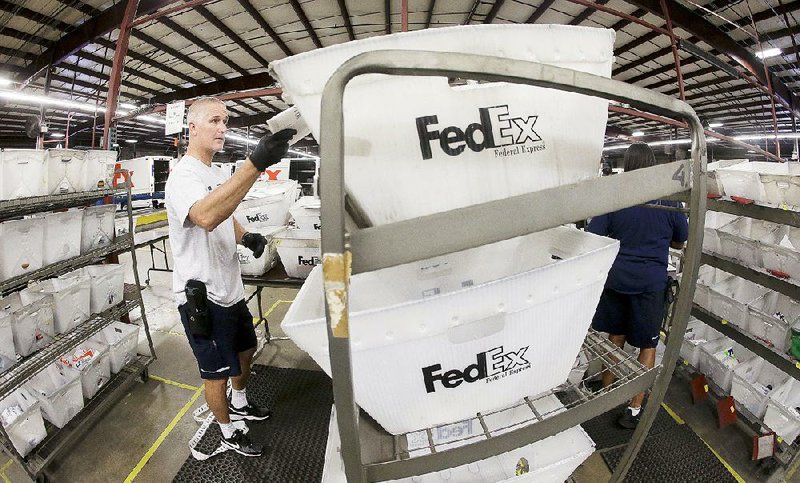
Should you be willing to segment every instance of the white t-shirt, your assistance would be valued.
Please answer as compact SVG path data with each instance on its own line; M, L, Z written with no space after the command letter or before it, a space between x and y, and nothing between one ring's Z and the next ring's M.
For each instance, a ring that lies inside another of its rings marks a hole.
M167 210L171 248L174 262L173 273L173 288L178 306L186 302L184 290L187 280L198 280L205 283L209 300L219 305L227 307L232 306L244 298L244 291L237 253L233 219L229 217L210 232L191 222L188 215L193 204L206 196L214 189L227 180L220 167L206 165L196 158L186 155L176 165L168 177L165 190L165 201Z

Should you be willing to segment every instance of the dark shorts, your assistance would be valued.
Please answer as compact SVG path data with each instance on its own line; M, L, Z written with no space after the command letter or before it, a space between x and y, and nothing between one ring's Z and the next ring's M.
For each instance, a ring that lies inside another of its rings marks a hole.
M592 323L592 328L601 332L606 332L612 335L624 335L627 343L638 348L655 348L657 345L666 303L664 291L648 292L637 294L628 294L620 293L610 289L604 289L600 298Z
M193 352L198 362L201 378L206 379L222 379L242 374L239 359L239 353L256 347L257 341L252 316L244 300L238 303L230 307L223 307L208 301L207 305L212 323L213 332L211 337L193 336L188 328L188 318L185 304L178 307L182 323Z

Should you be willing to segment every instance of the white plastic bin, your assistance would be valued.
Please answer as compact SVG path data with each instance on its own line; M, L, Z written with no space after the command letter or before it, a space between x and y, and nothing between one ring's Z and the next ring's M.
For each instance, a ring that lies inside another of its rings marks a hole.
M360 76L348 84L344 102L345 184L374 224L378 225L575 182L597 176L597 161L601 158L608 104L606 100L562 91L516 84L492 83L451 87L445 77L392 76L376 75ZM320 95L331 74L344 62L361 53L384 49L397 49L467 53L543 63L609 77L613 61L614 30L556 25L517 25L507 24L437 28L363 39L295 55L269 64L272 74L282 84L284 100L297 107L318 141L320 130Z
M723 185L727 196L739 196L751 199L758 202L775 205L800 205L800 165L795 163L755 162L737 164L729 167L718 169L717 174Z
M771 344L781 352L785 352L790 344L790 328L800 320L800 303L787 296L774 291L770 291L750 304L749 332L754 336Z
M782 272L794 279L800 279L800 228L787 226L785 236L779 242L769 245L763 246L763 256L764 268Z
M239 205L234 213L235 218L248 230L251 223L260 226L283 226L288 222L289 210L296 197L297 187L297 181L282 181L260 182L255 184L246 197Z
M725 196L724 186L718 178L716 174L716 170L722 168L732 166L740 163L749 162L747 159L739 159L737 160L720 160L708 163L707 166L707 193L710 195L714 195Z
M111 186L113 175L115 162L117 158L117 152L104 150L90 150L86 152L86 159L81 177L81 190L88 191L107 188Z
M63 212L55 212L44 215L44 223L43 238L46 242L43 247L43 265L47 266L67 259L79 256L81 252L81 244L83 209L71 209Z
M102 342L108 344L110 349L109 353L111 372L115 374L119 373L122 369L134 359L137 353L137 348L139 329L139 325L115 321L108 326L104 328L92 339L96 338Z
M734 276L729 273L707 265L704 265L699 268L697 281L695 287L694 302L707 309L711 309L710 300L710 287Z
M0 223L0 282L35 271L43 267L44 237L43 239L45 220L41 217L36 216L17 220L11 220Z
M4 372L16 363L16 353L14 344L12 327L15 321L15 316L13 312L4 310L0 305L0 373Z
M248 231L261 234L267 238L268 244L260 258L256 258L250 249L237 244L237 254L239 261L242 275L257 276L262 275L272 268L276 264L278 259L277 252L277 242L275 237L284 231L286 227L264 226L249 225Z
M777 390L789 377L783 372L759 357L754 358L738 365L733 373L731 394L736 402L744 407L758 419L763 418L766 411L767 403L770 394Z
M790 376L784 384L772 393L768 398L766 411L764 417L764 423L779 436L783 438L786 443L791 445L800 433L800 383Z
M0 402L0 420L6 433L14 446L21 456L25 457L37 446L42 442L47 435L39 403L26 388L20 387Z
M84 278L59 279L55 278L46 280L30 286L19 293L23 304L28 304L40 298L44 294L52 296L55 328L55 334L67 333L89 318L91 314L90 303L91 284L89 280Z
M754 354L737 343L726 337L701 345L702 357L705 362L706 374L728 395L731 391L733 372L739 364L750 360L754 358Z
M312 269L321 262L321 232L317 230L299 230L289 229L276 236L277 248L278 254L288 276L295 278L307 278Z
M41 150L21 149L2 149L0 153L0 199L14 199L35 196L48 195L47 173L45 155L45 151Z
M54 362L32 378L25 386L35 398L39 401L44 418L60 429L84 408L84 402L79 371Z
M395 434L469 418L477 412L504 408L528 394L539 394L566 381L586 334L620 242L567 227L560 227L431 259L356 275L351 278L349 327L351 340L355 400L390 433ZM323 304L322 268L314 268L282 322L283 331L329 373L328 343Z
M291 216L297 229L304 230L321 230L321 220L320 213L321 203L319 197L306 196L300 198L290 209Z
M712 312L721 318L746 331L749 330L749 310L748 305L768 292L767 288L737 276L733 276L712 286L709 291L710 308Z
M74 350L60 357L58 363L66 367L75 369L79 371L80 375L83 397L90 400L108 381L111 375L111 370L109 352L109 346L95 338L88 340L81 344Z
M718 229L730 223L739 217L725 213L712 211L707 211L705 216L703 247L704 251L715 253L722 253L718 231Z
M473 463L401 480L389 480L395 482L437 482L441 481L464 482L530 481L540 483L563 483L594 451L594 443L580 426L575 426L564 431L532 444ZM482 439L482 426L476 418L452 424L432 428L432 439L438 451L460 446ZM341 453L341 444L334 407L331 414L322 483L346 483ZM494 435L498 435L534 416L528 407L496 413L486 418L487 429ZM427 433L423 431L406 435L410 458L429 454ZM564 408L555 396L551 395L534 401L533 406L546 418L559 412ZM516 478L518 467L521 476Z
M86 152L82 151L67 149L49 149L46 154L48 174L48 194L60 194L80 191L83 186L82 175L85 168Z
M103 264L99 265L90 265L68 273L58 278L66 280L75 278L84 279L89 279L90 283L90 309L92 313L100 313L122 302L124 294L124 266L117 264Z
M81 243L81 254L109 245L113 242L115 234L115 226L114 221L116 206L115 204L103 205L88 207L83 211Z
M723 255L739 260L743 264L750 267L763 267L762 250L762 245L777 245L786 234L786 226L747 217L741 217L718 229L721 251Z
M715 329L695 318L691 318L687 325L687 329L684 335L684 339L681 345L680 354L688 363L689 365L698 370L701 370L700 362L701 358L701 346L706 343L720 339L724 336Z
M52 342L55 332L52 295L34 294L29 302L23 303L19 292L15 292L0 300L0 309L14 314L12 321L12 330L15 349L17 353L24 357L33 353Z

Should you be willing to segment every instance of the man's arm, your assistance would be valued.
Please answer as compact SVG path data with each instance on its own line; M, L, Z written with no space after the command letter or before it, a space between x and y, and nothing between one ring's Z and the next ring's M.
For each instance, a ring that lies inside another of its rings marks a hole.
M245 233L247 233L247 232L238 221L234 216L233 221L234 228L236 243L238 244L242 244L242 239Z
M212 231L231 215L257 179L260 173L251 162L245 162L233 175L230 179L210 192L208 195L194 203L189 212L189 218L192 223L203 228L207 231ZM237 242L241 238L237 233Z

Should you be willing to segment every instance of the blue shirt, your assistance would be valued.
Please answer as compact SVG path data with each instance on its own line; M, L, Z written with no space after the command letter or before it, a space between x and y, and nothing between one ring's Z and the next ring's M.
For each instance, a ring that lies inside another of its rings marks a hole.
M632 294L665 290L667 281L668 249L671 241L684 242L688 239L688 225L687 218L683 213L652 208L638 207L631 207L593 218L586 229L595 234L611 237L620 241L620 250L609 273L605 287L621 293ZM677 202L663 201L651 201L650 204L659 204L667 206L678 206Z

